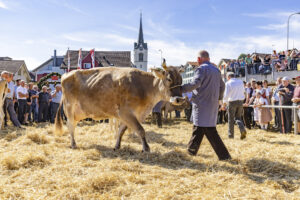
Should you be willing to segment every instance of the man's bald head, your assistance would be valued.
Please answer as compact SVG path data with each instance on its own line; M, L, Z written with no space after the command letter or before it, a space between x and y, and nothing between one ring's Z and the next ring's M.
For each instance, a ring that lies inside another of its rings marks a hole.
M209 54L206 50L201 50L198 55L198 61L199 65L200 65L205 62L209 62L210 61Z
M203 50L199 52L199 57L204 58L209 58L209 53L205 50Z

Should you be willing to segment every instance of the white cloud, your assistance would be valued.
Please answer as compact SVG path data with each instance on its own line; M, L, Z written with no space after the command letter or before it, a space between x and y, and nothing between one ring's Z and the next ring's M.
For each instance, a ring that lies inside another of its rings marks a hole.
M258 28L266 30L271 30L282 31L282 30L287 28L287 22L283 23L275 24L268 24L264 26L257 26L257 28ZM289 25L291 30L292 29L300 29L300 18L298 19L291 19Z
M0 8L4 9L8 9L7 5L2 1L0 1Z
M274 11L265 12L261 13L243 13L242 15L251 17L264 18L269 18L273 19L278 18L282 18L286 19L290 14L294 13L293 11L289 12L277 11L274 10Z

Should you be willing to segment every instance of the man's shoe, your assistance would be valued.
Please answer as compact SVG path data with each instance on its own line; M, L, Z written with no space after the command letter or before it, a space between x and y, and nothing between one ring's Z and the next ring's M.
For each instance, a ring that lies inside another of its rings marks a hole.
M230 139L234 139L234 136L232 135L228 135L229 140Z
M196 156L197 152L195 152L189 149L187 149L188 154L192 156Z
M247 134L246 130L241 132L241 135L240 139L242 140L246 138L246 134Z
M230 157L219 158L220 161L229 160L231 160L232 159L230 155L228 156Z

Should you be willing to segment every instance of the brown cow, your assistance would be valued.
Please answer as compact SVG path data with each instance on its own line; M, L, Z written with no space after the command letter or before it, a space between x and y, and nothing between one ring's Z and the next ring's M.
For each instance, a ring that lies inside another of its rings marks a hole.
M122 137L128 126L141 137L143 147L143 151L151 151L145 139L145 131L141 124L144 119L151 111L154 105L160 100L170 100L170 97L174 97L172 103L179 104L184 100L181 96L180 85L182 84L182 80L179 69L175 67L168 67L164 66L164 70L154 69L151 73L132 68L104 67L85 70L76 70L63 75L62 78L62 101L57 113L60 113L63 104L64 110L67 117L67 126L71 136L71 147L76 149L76 143L74 137L75 127L80 120L87 118L92 118L96 120L100 119L115 118L120 120L120 124L115 149L119 149ZM57 114L55 124L55 132L61 132L62 128L62 122L61 115Z

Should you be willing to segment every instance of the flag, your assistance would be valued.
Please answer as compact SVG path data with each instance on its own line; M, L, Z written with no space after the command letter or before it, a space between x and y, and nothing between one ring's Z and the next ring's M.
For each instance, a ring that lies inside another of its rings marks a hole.
M68 66L67 64L68 68L67 72L70 72L70 56L69 47L68 50Z
M92 68L95 68L95 50L93 49L89 51L91 52L90 53L92 61Z
M78 65L77 69L81 69L82 67L82 51L81 53L82 49L80 47L78 55Z

